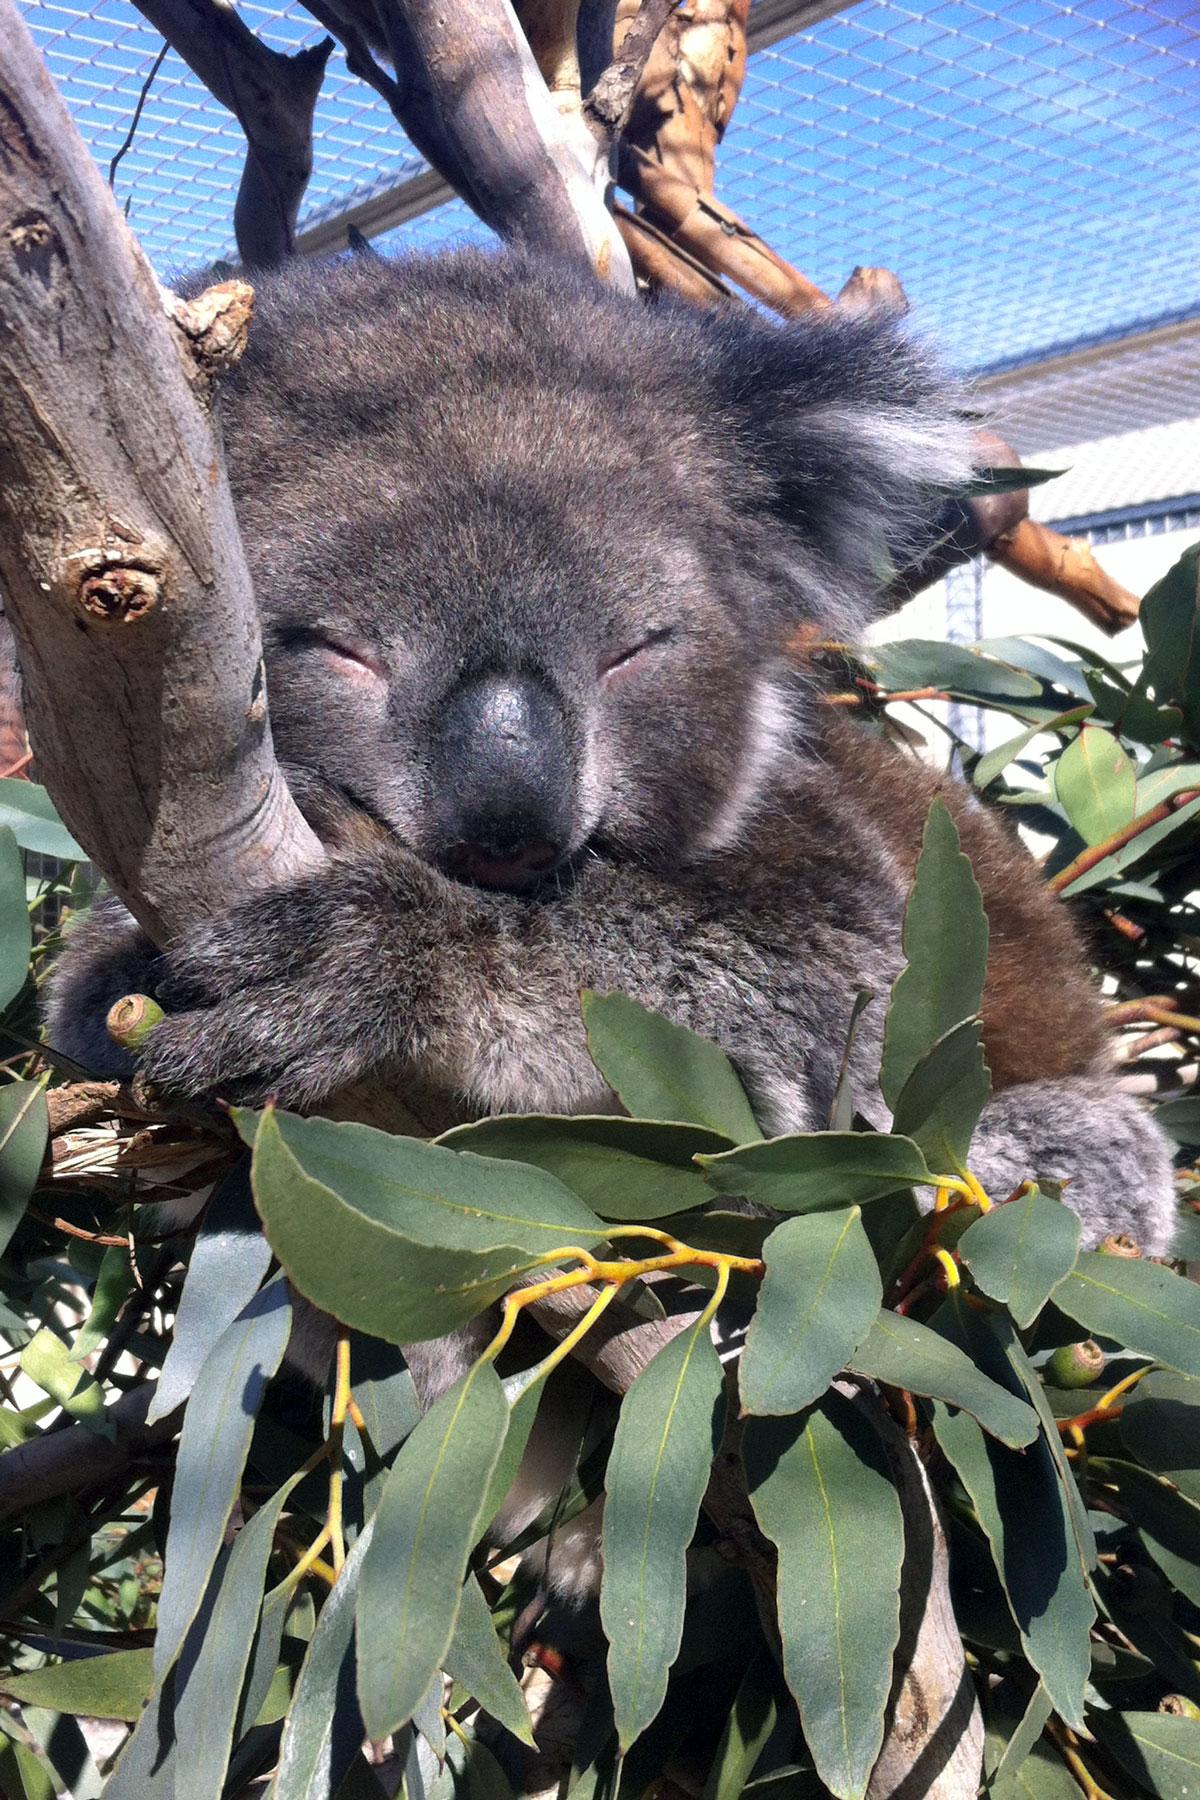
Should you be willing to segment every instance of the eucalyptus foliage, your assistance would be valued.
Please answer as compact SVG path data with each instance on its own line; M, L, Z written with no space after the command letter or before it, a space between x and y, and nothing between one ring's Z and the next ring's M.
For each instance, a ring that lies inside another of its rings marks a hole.
M274 1800L381 1794L364 1740L389 1738L410 1800L510 1794L532 1739L514 1633L537 1596L539 1559L514 1557L603 1495L602 1650L556 1676L587 1691L567 1791L635 1800L669 1771L689 1771L702 1800L864 1794L885 1733L908 1530L892 1452L907 1431L925 1458L949 1534L954 1611L985 1715L987 1791L1048 1797L1099 1788L1180 1800L1200 1783L1200 1296L1181 1263L1200 1254L1190 1177L1181 1176L1180 1265L1079 1248L1078 1221L1033 1168L1017 1191L930 1215L934 1191L958 1185L989 1084L977 1022L988 934L980 894L946 809L933 807L904 928L906 966L887 1007L882 1084L897 1119L892 1133L871 1132L839 1096L826 1131L764 1139L734 1068L718 1049L615 994L582 997L591 1056L629 1116L483 1120L432 1143L275 1111L128 1121L98 1109L48 1147L47 1081L31 1051L33 985L48 949L19 850L72 850L39 788L8 780L0 797L0 980L10 1080L0 1090L0 1588L0 1794L218 1800L274 1768ZM1199 559L1191 552L1147 599L1145 667L1133 673L1062 644L898 645L879 652L873 674L884 692L930 686L1010 715L1016 732L1003 749L964 760L978 791L1052 839L1048 872L1093 912L1104 966L1121 998L1185 993L1197 940L1193 887L1200 824ZM664 1321L664 1299L688 1298L688 1320L616 1402L580 1420L575 1469L549 1517L491 1531L546 1390L564 1376L551 1340L530 1328L486 1349L506 1294L581 1270L632 1321ZM303 1300L346 1328L324 1405L282 1362L292 1313ZM424 1415L403 1347L477 1321L481 1355ZM740 1485L776 1588L765 1617L708 1489L715 1457ZM22 1459L68 1432L77 1478L45 1498L21 1494ZM115 1765L102 1767L78 1720L131 1725ZM1200 1142L1195 1095L1162 1108L1183 1144ZM195 1222L181 1231L158 1203L195 1194Z

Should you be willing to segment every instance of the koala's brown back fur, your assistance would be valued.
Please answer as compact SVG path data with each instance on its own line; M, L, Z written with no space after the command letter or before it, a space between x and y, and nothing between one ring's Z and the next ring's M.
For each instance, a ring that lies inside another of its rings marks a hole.
M945 800L981 888L989 926L989 963L982 1013L987 1057L996 1091L1024 1081L1077 1075L1103 1061L1108 1043L1101 1005L1079 933L1066 907L1051 895L1018 838L961 783L938 775L915 758L897 750L860 725L836 717L830 720L825 753L861 810L873 820L909 881L914 873L929 805L938 794Z

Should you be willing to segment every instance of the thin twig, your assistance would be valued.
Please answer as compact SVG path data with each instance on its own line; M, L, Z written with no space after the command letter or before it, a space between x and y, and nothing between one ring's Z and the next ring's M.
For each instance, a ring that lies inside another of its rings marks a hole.
M126 137L110 161L108 173L109 188L115 190L115 177L118 166L134 142L142 113L152 85L170 48L170 43L164 41L142 86L131 122Z

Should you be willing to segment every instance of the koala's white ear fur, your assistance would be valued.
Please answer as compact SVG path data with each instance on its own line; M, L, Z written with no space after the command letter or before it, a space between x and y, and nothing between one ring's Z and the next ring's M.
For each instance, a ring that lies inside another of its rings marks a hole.
M798 597L798 613L852 630L867 622L890 568L905 561L928 540L943 497L966 482L972 470L971 435L962 390L898 322L887 317L822 318L776 325L748 314L715 325L716 377L727 417L759 498L755 511L769 514L789 542Z

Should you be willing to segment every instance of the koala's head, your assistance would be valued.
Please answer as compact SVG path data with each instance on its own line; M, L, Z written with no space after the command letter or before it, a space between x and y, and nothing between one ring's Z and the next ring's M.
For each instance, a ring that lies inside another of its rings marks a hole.
M783 655L787 636L806 623L842 639L862 626L888 556L902 554L936 506L935 491L967 473L966 433L944 388L919 352L888 324L848 321L775 327L749 311L721 318L667 305L655 309L513 256L459 255L294 272L263 287L249 353L223 404L230 473L264 623L271 718L284 767L317 775L425 857L464 879L517 890L533 887L588 848L671 866L735 839L803 716Z

